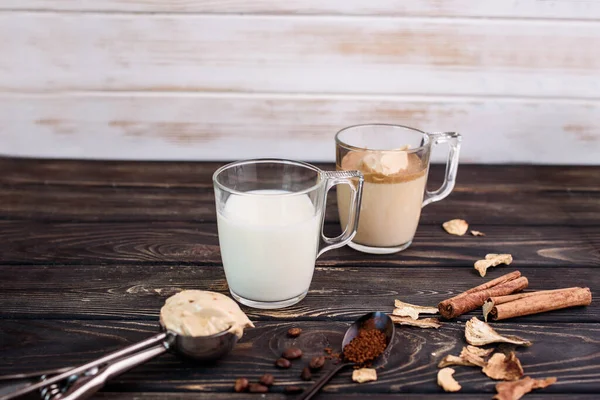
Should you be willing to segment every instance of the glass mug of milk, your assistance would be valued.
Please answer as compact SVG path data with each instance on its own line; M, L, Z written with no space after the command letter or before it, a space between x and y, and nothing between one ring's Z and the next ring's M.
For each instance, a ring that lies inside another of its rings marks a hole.
M356 233L363 183L362 173L355 171L324 171L307 163L275 159L261 159L236 162L223 166L214 173L213 178L217 213L218 233L222 260L231 295L240 303L257 308L269 309L287 307L300 301L306 296L312 279L316 259L326 251L346 245ZM322 232L327 194L332 187L339 184L347 189L346 216L347 226L342 234L334 238L326 237Z
M365 181L360 213L360 222L355 236L349 246L360 251L373 254L390 254L404 250L412 243L418 224L422 207L428 204L444 199L453 190L457 173L461 136L457 133L426 133L419 130L399 125L371 124L352 126L341 130L336 136L336 165L338 170L359 170L363 173ZM442 143L448 144L445 178L441 188L432 192L426 190L426 186L432 146ZM342 185L338 190L338 205L342 229L348 222L347 215L350 205L348 200L349 192Z

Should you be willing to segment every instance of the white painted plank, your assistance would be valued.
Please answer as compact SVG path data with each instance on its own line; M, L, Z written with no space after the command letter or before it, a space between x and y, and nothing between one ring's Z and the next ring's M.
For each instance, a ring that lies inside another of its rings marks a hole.
M597 164L600 160L600 101L489 100L430 97L319 96L217 94L179 94L89 93L73 95L0 95L0 137L3 154L29 156L83 158L188 160L226 160L272 156L306 160L331 161L334 157L333 135L342 127L358 123L373 122L398 123L433 131L454 130L464 134L462 162L495 163L515 162L526 163ZM433 158L438 161L444 156L440 150Z
M355 17L299 17L175 15L46 14L21 12L0 14L0 37L9 39L0 41L0 91L75 90L212 91L398 94L452 94L490 96L537 96L598 98L600 91L600 23L487 20L456 20Z
M136 12L163 12L234 13L290 14L372 15L402 16L521 18L591 19L600 19L600 2L593 0L428 0L288 0L168 0L10 0L3 0L0 4L1 9L29 10L98 11Z

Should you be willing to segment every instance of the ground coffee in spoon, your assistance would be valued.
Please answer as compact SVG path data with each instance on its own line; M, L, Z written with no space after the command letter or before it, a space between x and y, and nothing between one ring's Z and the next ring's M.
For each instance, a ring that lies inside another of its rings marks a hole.
M357 364L360 366L369 366L373 360L383 353L386 347L386 337L384 333L374 328L374 321L371 322L367 321L359 331L357 336L349 343L344 347L343 352L344 359Z

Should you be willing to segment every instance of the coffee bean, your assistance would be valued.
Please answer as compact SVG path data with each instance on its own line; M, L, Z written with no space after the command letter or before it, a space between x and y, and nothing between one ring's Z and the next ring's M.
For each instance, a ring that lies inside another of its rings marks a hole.
M296 394L301 393L305 390L301 387L297 386L286 386L284 390L285 393L288 394Z
M276 360L275 364L277 367L286 369L291 367L291 362L288 360L284 358L280 358Z
M252 393L266 393L269 391L268 387L258 383L250 383L249 386L249 391Z
M290 347L283 352L282 357L287 358L285 359L291 360L296 359L302 357L302 350L298 348L292 347Z
M316 356L314 357L313 357L309 364L310 369L313 370L317 370L321 369L324 365L325 361L325 357L323 356Z
M244 378L239 378L235 380L234 391L238 393L243 392L244 392L248 389L249 383L248 379Z
M311 371L309 367L305 367L302 371L301 375L301 379L306 381L310 381L312 378L312 376Z
M273 375L269 374L265 374L260 378L259 382L264 385L267 386L272 386L274 382L274 378Z
M298 337L302 332L302 330L301 328L297 328L293 327L295 328L290 328L287 333L289 337L294 338Z

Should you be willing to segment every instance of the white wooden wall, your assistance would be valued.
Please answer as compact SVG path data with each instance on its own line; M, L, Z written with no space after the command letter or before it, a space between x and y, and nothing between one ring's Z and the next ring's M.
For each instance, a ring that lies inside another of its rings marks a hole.
M368 122L400 123L428 130L455 130L464 134L462 162L514 162L600 164L600 0L247 0L0 0L0 154L31 156L85 158L223 160L272 156L318 161L334 159L333 134L343 126Z

